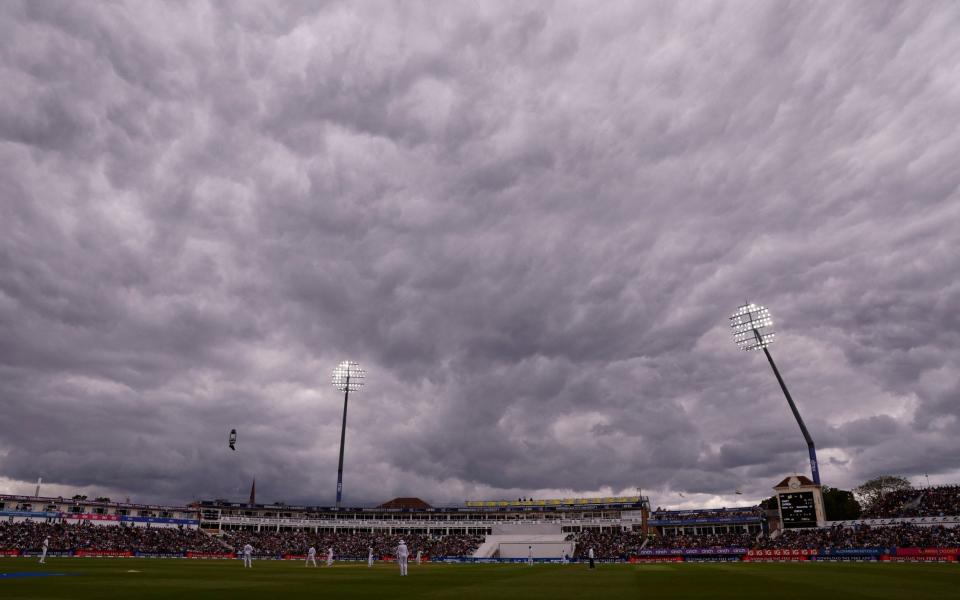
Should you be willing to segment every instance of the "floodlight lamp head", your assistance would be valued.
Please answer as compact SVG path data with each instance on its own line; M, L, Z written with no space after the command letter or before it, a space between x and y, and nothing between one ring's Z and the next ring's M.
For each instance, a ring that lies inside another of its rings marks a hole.
M772 344L775 338L775 334L772 330L773 323L768 308L751 303L744 303L730 318L730 325L734 340L738 347L745 351L761 350Z
M357 392L363 386L365 374L364 370L360 368L358 362L345 360L338 364L336 368L332 371L331 381L335 388L341 391Z

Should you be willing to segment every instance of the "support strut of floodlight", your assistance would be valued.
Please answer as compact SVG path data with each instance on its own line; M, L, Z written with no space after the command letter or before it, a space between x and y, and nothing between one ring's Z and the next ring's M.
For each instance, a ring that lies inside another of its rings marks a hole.
M347 412L349 392L354 391L359 391L364 382L365 372L360 368L358 363L353 361L342 361L332 372L331 381L335 388L344 392L344 403L341 436L339 453L338 474L336 494L336 508L340 509L342 496L342 483Z
M808 449L812 478L815 484L820 485L820 478L815 446L814 442L767 347L774 342L775 334L772 330L762 334L761 329L772 328L772 319L767 308L750 303L746 303L739 307L736 313L730 317L731 325L735 341L742 350L747 351L763 350L805 439Z

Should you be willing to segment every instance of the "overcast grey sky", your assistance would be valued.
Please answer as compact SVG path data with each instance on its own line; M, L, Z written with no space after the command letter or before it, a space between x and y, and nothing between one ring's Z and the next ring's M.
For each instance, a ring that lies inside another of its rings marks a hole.
M480 498L634 492L640 486L656 506L725 505L758 501L783 475L806 471L806 447L765 359L735 349L726 319L745 298L771 307L778 332L774 355L819 447L823 483L844 487L884 472L908 475L915 483L960 481L960 6L953 2L295 2L6 2L0 11L0 492L31 492L39 475L51 494L87 493L176 502L213 497L245 498L255 476L260 500L329 503L334 497L342 398L329 384L329 370L343 358L358 360L369 372L367 386L351 400L346 451L345 503L366 504L410 494L437 504ZM226 448L229 429L239 430L238 452Z

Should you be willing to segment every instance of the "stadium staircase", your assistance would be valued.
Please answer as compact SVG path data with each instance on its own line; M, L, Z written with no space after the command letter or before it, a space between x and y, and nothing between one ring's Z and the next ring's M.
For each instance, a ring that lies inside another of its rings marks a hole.
M209 537L217 542L222 547L224 551L231 552L235 552L235 548L223 540L221 536L215 533L201 529L202 532Z
M533 546L534 558L559 558L563 553L562 547L569 547L568 553L571 557L576 544L566 541L567 534L562 533L556 534L499 534L487 535L484 541L472 556L476 558L491 558L495 557L514 558L526 558L528 546Z
M923 500L926 493L927 492L923 491L918 496L911 500L902 504L898 511L898 515L901 515L907 510L915 509L920 506Z
M492 558L498 549L500 544L494 539L496 536L487 536L479 548L474 552L473 557L478 558Z

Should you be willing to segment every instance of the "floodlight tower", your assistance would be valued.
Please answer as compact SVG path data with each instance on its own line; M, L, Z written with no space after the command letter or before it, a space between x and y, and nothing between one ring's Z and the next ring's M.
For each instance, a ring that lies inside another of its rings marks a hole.
M349 392L358 391L364 383L365 371L360 368L358 363L353 361L342 361L332 372L331 381L335 388L344 392L344 404L340 445L336 497L336 508L339 509L341 505L345 436Z
M776 334L772 331L772 319L767 308L750 303L745 303L730 317L731 327L735 342L743 351L753 351L762 349L768 360L805 439L808 448L812 477L815 484L820 485L820 480L818 464L816 454L815 445L775 363L768 349L769 345L773 343Z

